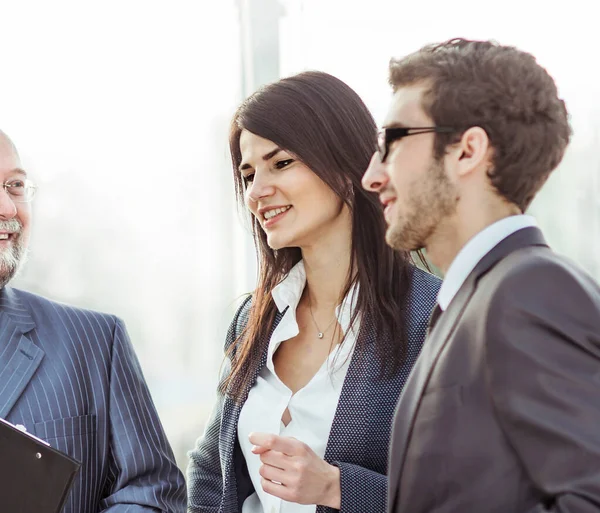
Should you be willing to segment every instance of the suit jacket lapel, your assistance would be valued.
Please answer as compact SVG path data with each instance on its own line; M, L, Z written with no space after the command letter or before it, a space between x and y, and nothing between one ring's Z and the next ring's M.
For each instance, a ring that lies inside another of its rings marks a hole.
M363 317L365 326L361 327L344 381L332 425L324 457L325 461L330 462L343 459L342 449L347 446L345 442L348 430L347 419L354 417L356 424L367 424L371 419L353 414L359 410L361 405L367 403L368 387L362 386L363 380L371 374L374 363L379 371L379 365L373 357L371 350L374 339L375 328L370 320ZM363 440L357 439L353 445L353 450L358 451ZM323 507L318 507L317 512L324 511Z
M390 458L388 504L393 505L398 491L398 486L402 472L406 451L411 434L415 416L424 390L438 358L455 327L474 290L472 281L469 283L465 283L447 309L442 315L425 340L422 350L406 383L397 406L393 423L393 432L390 449Z
M253 372L252 378L246 386L241 402L234 401L230 396L226 396L223 408L222 419L222 427L220 435L221 440L219 445L225 449L221 455L222 462L226 462L225 473L225 487L223 491L223 500L230 494L237 495L237 484L235 478L235 469L241 462L235 461L234 452L237 441L237 430L240 413L243 406L248 396L250 390L255 383L261 371L266 364L267 359L269 342L274 331L281 320L285 312L278 311L264 346L265 348L262 354L260 363ZM242 505L238 504L240 510ZM227 489L228 485L232 488Z
M465 281L452 301L426 339L421 353L400 397L393 424L394 428L390 450L388 505L393 508L397 496L406 454L417 410L432 372L442 351L460 319L476 288L478 280L490 270L494 265L513 251L528 246L547 245L540 230L536 228L525 228L514 233L502 241L483 257Z
M251 388L254 386L259 375L263 368L266 364L268 355L268 351L270 340L276 328L286 312L287 308L282 312L277 311L275 317L273 324L270 331L268 332L267 339L264 343L264 348L259 366L257 366L253 373L252 378L247 385L244 394L242 404L246 400Z
M29 312L23 305L13 290L4 287L0 292L0 417L6 418L34 375L45 354L43 350L34 344L25 334L35 328L35 324Z

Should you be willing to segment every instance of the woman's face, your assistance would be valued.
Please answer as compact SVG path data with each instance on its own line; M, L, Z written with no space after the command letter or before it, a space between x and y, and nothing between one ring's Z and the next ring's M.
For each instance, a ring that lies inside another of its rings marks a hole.
M335 230L340 229L348 215L347 207L331 188L303 163L271 141L258 136L244 129L240 137L240 148L242 159L239 170L245 184L245 201L248 208L258 220L267 237L267 241L270 247L276 250L287 247L309 247Z

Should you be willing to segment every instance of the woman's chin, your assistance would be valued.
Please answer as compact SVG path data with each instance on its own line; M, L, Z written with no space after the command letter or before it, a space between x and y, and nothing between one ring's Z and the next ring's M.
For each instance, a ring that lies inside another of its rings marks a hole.
M288 247L292 247L291 241L287 238L283 238L274 234L267 237L267 243L271 249L275 251L283 249Z
M275 251L283 249L288 246L278 243L274 243L268 242L269 247L273 250Z

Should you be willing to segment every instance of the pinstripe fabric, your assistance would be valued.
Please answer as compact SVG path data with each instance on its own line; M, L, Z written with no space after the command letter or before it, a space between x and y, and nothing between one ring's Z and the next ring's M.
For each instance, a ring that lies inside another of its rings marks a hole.
M0 293L0 416L15 424L22 424L32 433L83 463L62 513L95 513L185 512L185 485L163 430L123 323L116 317L59 304L29 293L5 287Z
M370 328L367 319L360 336L367 337L363 351L355 350L346 377L331 430L324 460L339 467L341 478L341 513L384 513L386 509L388 449L392 419L398 398L410 371L421 349L430 312L435 304L440 282L436 277L414 268L409 303L409 324L407 328L409 346L406 362L392 378L382 379L379 375L379 365L374 355L374 330ZM193 513L239 513L244 500L252 491L245 463L237 439L237 424L241 408L228 397L219 396L203 435L189 455L188 478L188 512ZM247 321L250 304L250 297L239 308L227 334L226 348L232 343ZM331 513L336 510L319 506L317 513ZM271 333L283 315L278 313ZM266 362L266 351L262 360L261 368ZM252 386L259 372L260 367L248 389ZM225 366L224 377L230 369Z

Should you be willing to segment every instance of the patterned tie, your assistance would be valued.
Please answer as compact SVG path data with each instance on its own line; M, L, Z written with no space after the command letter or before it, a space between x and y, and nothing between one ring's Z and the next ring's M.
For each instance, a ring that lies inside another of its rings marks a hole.
M428 337L443 312L438 302L435 306L431 313L428 324L426 332L426 337Z

